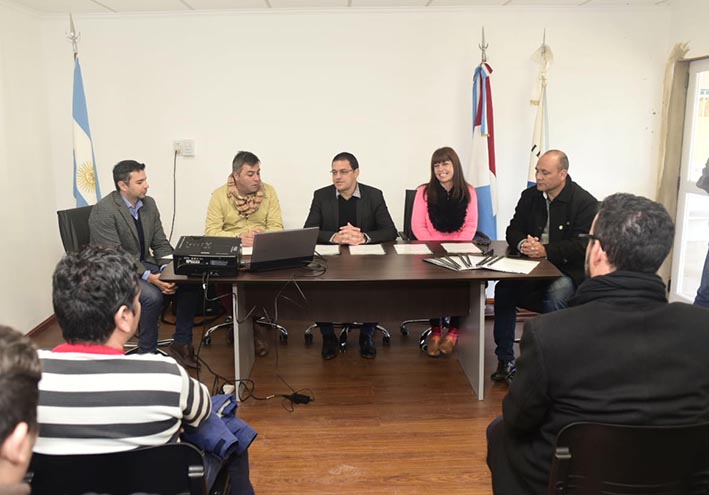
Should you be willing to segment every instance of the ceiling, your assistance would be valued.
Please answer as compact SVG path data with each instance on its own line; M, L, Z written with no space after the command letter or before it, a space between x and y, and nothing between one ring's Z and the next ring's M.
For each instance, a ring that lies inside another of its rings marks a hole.
M596 7L608 7L641 8L659 6L666 6L673 0L3 0L7 4L15 5L42 14L64 14L70 12L77 14L98 13L175 12L231 10L263 11L285 9L324 9L389 8L423 7L432 8L441 7L488 6L515 7L521 6L585 8Z

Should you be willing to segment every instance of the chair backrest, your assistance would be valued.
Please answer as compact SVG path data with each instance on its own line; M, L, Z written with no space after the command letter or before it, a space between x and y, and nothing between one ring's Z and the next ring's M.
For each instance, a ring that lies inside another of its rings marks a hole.
M26 478L31 485L32 495L57 494L70 495L92 493L116 495L123 495L139 493L154 494L177 494L206 495L205 472L202 455L194 446L184 443L173 443L110 454L74 455L52 455L34 454Z
M404 230L400 233L402 238L405 240L416 240L416 238L412 231L411 224L412 215L413 211L414 201L416 194L416 190L407 189L405 192L404 219Z
M549 483L549 494L584 495L614 494L619 495L657 494L670 495L709 493L709 423L687 426L631 426L590 423L573 423L562 429L557 436Z
M89 217L93 206L87 206L70 209L57 211L60 234L64 248L66 253L79 251L90 242Z

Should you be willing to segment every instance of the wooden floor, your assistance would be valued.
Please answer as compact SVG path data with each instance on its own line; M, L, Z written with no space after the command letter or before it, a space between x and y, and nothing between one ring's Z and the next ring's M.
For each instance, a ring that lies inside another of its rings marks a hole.
M499 413L506 386L487 381L485 401L477 401L455 357L431 359L418 349L419 327L406 337L400 335L397 322L383 322L392 334L391 346L385 346L377 339L378 358L366 361L359 356L356 331L349 338L351 350L330 361L320 359L320 333L315 331L315 342L310 346L304 345L303 332L308 324L301 322L284 322L289 331L288 345L273 346L269 356L257 359L251 378L255 384L254 395L261 397L292 392L284 381L296 390L313 395L316 400L306 405L296 405L293 412L288 412L282 399L261 400L247 399L239 407L239 415L260 433L250 449L251 477L258 495L293 494L447 494L486 495L491 493L489 473L485 461L485 427ZM200 357L218 374L233 378L233 349L226 344L224 331L219 330L210 346L202 346ZM61 342L61 333L55 325L34 338L36 345L47 348ZM487 331L486 377L492 372L496 364L491 326L488 320ZM214 376L203 367L199 378L211 388L214 384ZM161 334L170 335L172 327L162 325ZM195 342L203 329L195 327Z

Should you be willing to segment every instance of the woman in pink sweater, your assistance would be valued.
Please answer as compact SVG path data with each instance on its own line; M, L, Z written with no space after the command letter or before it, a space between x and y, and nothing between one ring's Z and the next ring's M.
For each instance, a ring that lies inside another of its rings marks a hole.
M411 224L413 233L418 240L443 241L472 241L477 227L477 200L475 190L465 180L459 157L451 147L443 147L434 152L431 159L431 174L429 182L418 187L414 203ZM432 330L427 352L429 356L435 357L441 354L450 354L455 346L459 334L460 317L452 315L447 336L442 340L442 318L434 318L430 321Z

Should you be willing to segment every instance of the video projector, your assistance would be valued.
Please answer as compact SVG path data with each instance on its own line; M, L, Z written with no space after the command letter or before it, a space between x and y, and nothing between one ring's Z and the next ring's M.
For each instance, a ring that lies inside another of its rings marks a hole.
M241 258L241 239L234 237L183 236L179 240L173 254L174 272L179 275L196 276L233 276L237 274Z

